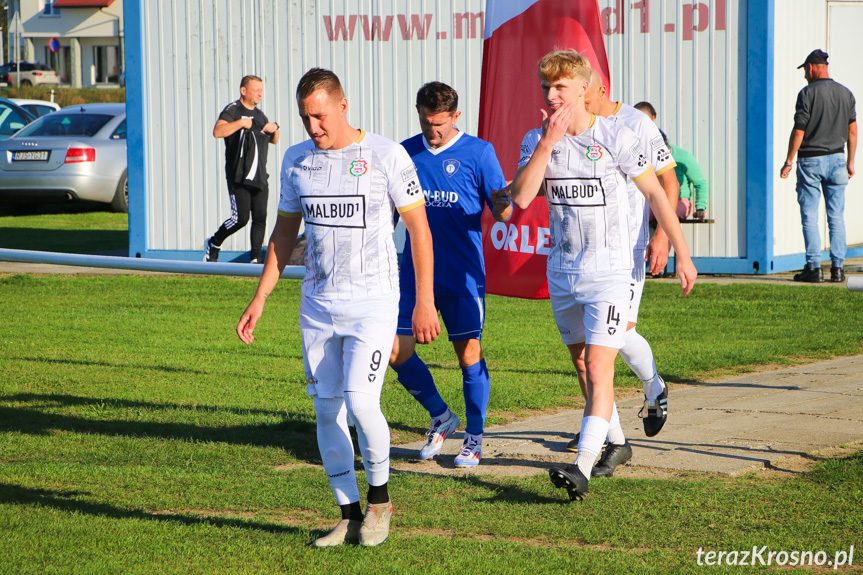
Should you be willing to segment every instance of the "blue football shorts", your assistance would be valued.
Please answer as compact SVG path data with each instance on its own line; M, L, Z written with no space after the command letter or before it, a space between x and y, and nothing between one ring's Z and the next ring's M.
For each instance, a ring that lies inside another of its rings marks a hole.
M439 312L447 331L449 341L462 341L472 339L481 340L485 314L485 297L435 296L435 307ZM397 335L403 335L412 336L412 315L415 304L415 294L408 294L402 293L400 298Z

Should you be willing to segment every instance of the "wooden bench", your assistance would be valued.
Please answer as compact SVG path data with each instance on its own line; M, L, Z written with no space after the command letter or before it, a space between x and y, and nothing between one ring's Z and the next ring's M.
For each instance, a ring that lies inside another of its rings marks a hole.
M715 219L704 218L706 219L692 219L680 220L680 224L710 224L715 223Z

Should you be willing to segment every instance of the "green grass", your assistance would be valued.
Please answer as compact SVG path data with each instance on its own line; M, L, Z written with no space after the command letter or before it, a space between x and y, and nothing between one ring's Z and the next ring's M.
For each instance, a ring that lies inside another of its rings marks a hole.
M250 279L117 276L81 277L8 275L0 278L3 323L0 341L0 573L446 573L602 572L667 573L695 571L697 548L734 550L766 545L775 550L841 550L859 546L863 503L863 454L820 461L813 472L788 479L688 475L674 479L617 479L591 482L591 495L581 504L568 504L543 475L528 478L446 477L399 473L390 480L397 512L390 540L380 548L315 551L308 544L337 521L337 509L318 460L312 403L305 395L297 316L299 282L282 281L271 297L252 346L241 345L232 329L256 285ZM863 325L847 319L859 315L860 295L842 289L802 286L700 284L689 298L678 298L679 286L648 282L639 328L652 343L658 363L671 382L697 381L708 373L733 373L766 366L861 352ZM549 303L489 297L484 347L493 383L490 409L498 422L549 409L580 405L569 357L553 327ZM388 372L382 400L396 443L420 439L428 421L425 414ZM463 411L460 371L446 339L420 349L445 397L457 411ZM639 385L625 369L618 369L617 386Z
M53 101L62 107L88 103L125 103L126 99L125 89L82 88L77 89L66 86L62 87L54 86L23 86L18 88L12 85L0 89L0 97L30 99L51 101L51 90L55 91Z
M0 248L58 252L63 253L89 253L122 250L128 250L128 214L106 212L104 206L96 207L90 204L48 204L36 206L13 206L0 204ZM15 210L31 212L25 215L11 215Z

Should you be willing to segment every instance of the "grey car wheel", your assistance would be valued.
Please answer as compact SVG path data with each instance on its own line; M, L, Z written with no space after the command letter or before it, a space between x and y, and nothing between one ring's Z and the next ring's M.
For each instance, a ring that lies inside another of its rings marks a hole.
M111 210L120 213L128 213L128 187L127 172L124 172L119 181L114 197L110 203Z

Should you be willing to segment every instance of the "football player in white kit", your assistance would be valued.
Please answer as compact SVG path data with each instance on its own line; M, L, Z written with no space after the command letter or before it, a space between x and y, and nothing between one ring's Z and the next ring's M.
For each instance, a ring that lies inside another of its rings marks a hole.
M397 209L410 232L417 291L412 325L417 342L430 343L441 333L433 300L433 263L432 240L425 214L425 202L413 163L403 147L387 139L351 127L346 118L348 103L336 74L314 67L300 79L296 95L301 119L311 139L288 149L283 159L278 217L257 292L237 324L238 337L247 344L252 343L254 327L294 248L301 220L306 222L305 268L299 314L307 393L313 397L317 423L317 438L323 464L343 518L329 533L313 542L315 547L329 547L351 542L370 547L387 539L393 507L388 493L390 430L380 407L380 395L396 329L399 295L398 268L392 234L393 209ZM363 514L354 469L354 451L347 421L348 414L354 423L369 486L367 511Z
M628 178L627 185L632 213L633 235L635 242L633 254L634 266L631 273L629 315L624 344L618 352L643 384L645 403L638 415L642 416L645 433L649 438L657 435L666 421L668 392L664 381L658 373L650 345L635 329L646 277L645 261L649 260L651 273L663 271L668 259L668 237L659 227L651 240L649 236L649 209L642 194L632 180ZM615 122L621 122L636 134L665 192L670 206L675 210L679 194L679 185L674 170L675 164L656 125L643 113L631 106L608 100L607 90L595 68L591 73L591 82L585 97L585 105L588 112ZM607 445L592 472L592 476L612 476L616 467L631 459L632 449L624 435L615 403L611 418ZM575 452L580 437L576 437L567 447ZM585 375L581 372L580 383Z
M542 109L542 128L527 133L521 147L528 150L511 185L495 194L510 195L517 206L525 209L544 186L549 206L551 241L547 273L553 313L560 333L578 370L583 372L586 402L575 463L565 467L552 467L549 471L553 485L566 489L573 500L585 497L592 468L607 436L614 405L613 383L615 358L624 341L629 310L631 272L633 265L632 217L626 185L627 176L636 182L678 254L678 271L684 296L692 289L697 276L678 221L636 135L626 127L586 112L584 98L590 82L590 64L576 51L554 51L543 57L538 66L544 98L552 116Z

